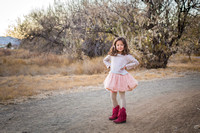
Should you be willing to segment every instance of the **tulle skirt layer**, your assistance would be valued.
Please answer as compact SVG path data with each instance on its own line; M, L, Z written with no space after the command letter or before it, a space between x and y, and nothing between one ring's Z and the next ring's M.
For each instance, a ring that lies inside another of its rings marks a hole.
M138 81L128 73L129 74L124 75L112 73L110 72L104 81L104 88L110 91L116 92L121 91L119 92L130 91L137 87L138 83Z

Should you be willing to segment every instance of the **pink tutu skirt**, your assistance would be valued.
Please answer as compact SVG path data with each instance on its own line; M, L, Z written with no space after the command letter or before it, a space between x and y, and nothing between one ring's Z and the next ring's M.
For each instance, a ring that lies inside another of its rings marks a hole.
M129 73L125 75L118 74L112 73L110 72L104 81L104 88L110 91L116 92L120 91L121 92L130 91L137 87L138 83L138 81L129 74Z

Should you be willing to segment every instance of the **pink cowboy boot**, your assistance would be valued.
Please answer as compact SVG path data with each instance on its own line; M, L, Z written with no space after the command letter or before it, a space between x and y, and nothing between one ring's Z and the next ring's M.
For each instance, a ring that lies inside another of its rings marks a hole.
M119 110L118 118L117 119L112 122L115 122L117 124L121 123L125 123L126 121L127 114L126 113L126 109L124 107Z
M118 104L115 108L113 108L112 116L109 117L109 120L113 120L117 119L118 113L120 108Z

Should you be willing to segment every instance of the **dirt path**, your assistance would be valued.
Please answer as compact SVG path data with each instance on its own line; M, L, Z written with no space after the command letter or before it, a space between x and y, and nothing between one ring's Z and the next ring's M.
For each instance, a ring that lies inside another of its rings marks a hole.
M0 105L0 133L12 133L16 132L23 133L27 132L42 133L44 132L53 133L57 132L62 133L104 133L158 133L200 133L200 129L194 129L194 125L200 125L200 74L196 74L194 75L188 75L184 77L178 78L165 79L139 82L139 86L133 91L126 94L128 119L126 124L117 125L107 119L111 112L111 103L109 97L109 93L103 89L103 86L96 86L97 90L91 90L93 86L82 88L87 90L81 92L67 93L61 93L42 99L34 99L21 103L10 105Z

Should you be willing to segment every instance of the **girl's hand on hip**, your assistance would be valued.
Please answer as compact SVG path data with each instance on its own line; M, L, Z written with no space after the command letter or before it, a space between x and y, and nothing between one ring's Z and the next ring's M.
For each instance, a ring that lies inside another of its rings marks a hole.
M120 69L122 70L126 69L126 67L125 65L123 68Z

